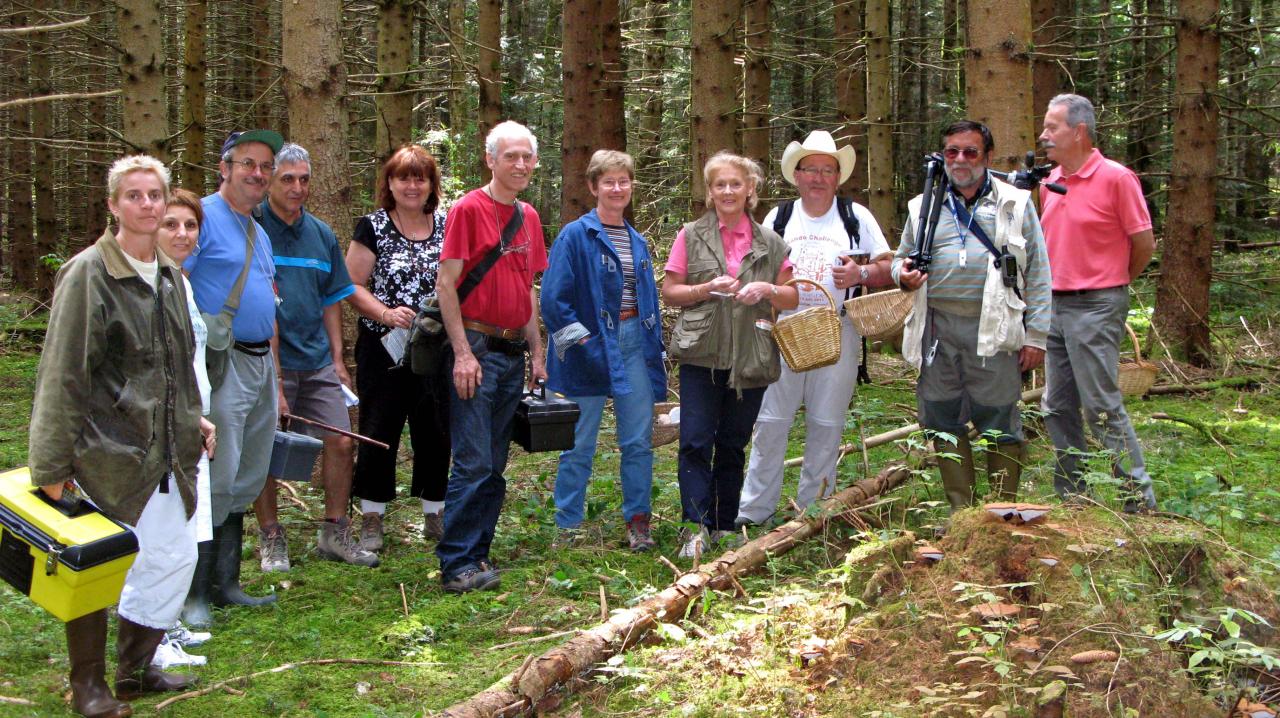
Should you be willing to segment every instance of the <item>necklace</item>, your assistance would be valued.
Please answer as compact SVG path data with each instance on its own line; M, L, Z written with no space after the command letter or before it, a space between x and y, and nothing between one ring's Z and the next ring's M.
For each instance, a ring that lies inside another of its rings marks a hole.
M417 233L409 228L403 219L398 207L393 210L398 227L405 238L412 242L420 241L430 235L433 228L429 226L428 230L424 233L423 237L419 238ZM430 218L428 223L430 224Z

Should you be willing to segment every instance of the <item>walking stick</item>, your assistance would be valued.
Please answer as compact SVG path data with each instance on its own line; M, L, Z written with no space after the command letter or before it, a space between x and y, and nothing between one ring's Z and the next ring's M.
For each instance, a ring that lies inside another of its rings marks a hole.
M283 413L282 418L292 421L294 420L315 426L328 431L376 446L385 450L390 450L390 445L377 440L321 422L288 413Z

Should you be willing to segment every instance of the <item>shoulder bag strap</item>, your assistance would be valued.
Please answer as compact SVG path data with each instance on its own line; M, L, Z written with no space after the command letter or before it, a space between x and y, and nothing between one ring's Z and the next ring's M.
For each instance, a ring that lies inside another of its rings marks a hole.
M246 234L246 256L243 268L232 288L224 307L233 317L238 311L243 290L249 272L251 263L254 257L256 233L254 229L255 223L251 216L245 228Z
M500 241L467 275L459 286L457 291L459 307L481 281L485 275L498 260L504 251L508 247L523 224L523 212L521 204L517 199L514 209L513 214L502 231Z

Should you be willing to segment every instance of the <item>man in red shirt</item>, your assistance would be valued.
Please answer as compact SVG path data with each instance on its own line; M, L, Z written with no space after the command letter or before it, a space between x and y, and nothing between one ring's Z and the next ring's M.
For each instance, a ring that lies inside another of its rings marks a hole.
M546 377L544 352L535 308L538 304L533 278L547 268L546 245L537 211L516 198L527 187L538 160L536 139L524 125L508 120L495 126L487 137L485 158L493 180L466 195L449 210L436 288L437 297L452 351L446 367L451 371L450 421L453 462L443 513L444 532L436 547L445 591L454 593L497 589L500 577L488 554L505 494L505 469L514 414L525 383L525 352L532 357L529 386ZM460 304L459 291L469 274L501 243L500 255Z
M1055 490L1061 496L1086 493L1080 463L1085 447L1084 421L1111 454L1113 474L1125 480L1128 495L1123 506L1127 512L1155 509L1156 501L1141 449L1118 387L1118 350L1129 306L1128 285L1145 269L1153 254L1155 243L1151 220L1136 174L1104 156L1094 147L1095 115L1091 101L1078 95L1062 94L1050 100L1040 138L1049 159L1059 163L1046 180L1067 186L1067 195L1041 192L1042 222L1052 271L1052 315L1046 358L1045 422L1056 449Z

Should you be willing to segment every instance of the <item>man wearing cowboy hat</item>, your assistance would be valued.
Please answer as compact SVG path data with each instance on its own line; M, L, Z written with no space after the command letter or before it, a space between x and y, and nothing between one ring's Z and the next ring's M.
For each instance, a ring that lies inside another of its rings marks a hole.
M1002 500L1015 499L1020 476L1024 440L1019 405L1022 373L1042 364L1050 320L1050 270L1043 234L1030 193L998 180L986 170L995 142L987 126L966 119L950 125L942 131L944 167L949 186L932 243L932 261L925 273L912 266L922 194L909 201L909 216L893 265L893 276L904 290L915 292L913 308L903 332L903 357L921 372L916 388L919 424L930 434L939 453L938 468L951 510L973 503L976 470L966 424L971 421L987 445L986 462L990 491Z
M891 251L873 215L863 206L836 196L837 188L851 176L857 158L851 145L838 149L830 133L819 130L810 133L803 143L794 141L785 150L780 164L784 178L799 189L799 199L774 207L763 221L787 241L795 277L811 280L824 288L838 304L853 287L890 285ZM797 374L784 365L780 379L766 390L754 430L750 457L736 522L738 526L761 524L775 514L781 490L788 435L796 412L802 403L806 406L806 444L803 467L795 503L802 508L834 492L836 464L847 412L856 385L860 338L849 321L842 321L842 353L837 364ZM826 295L808 285L800 285L800 309L828 305Z

